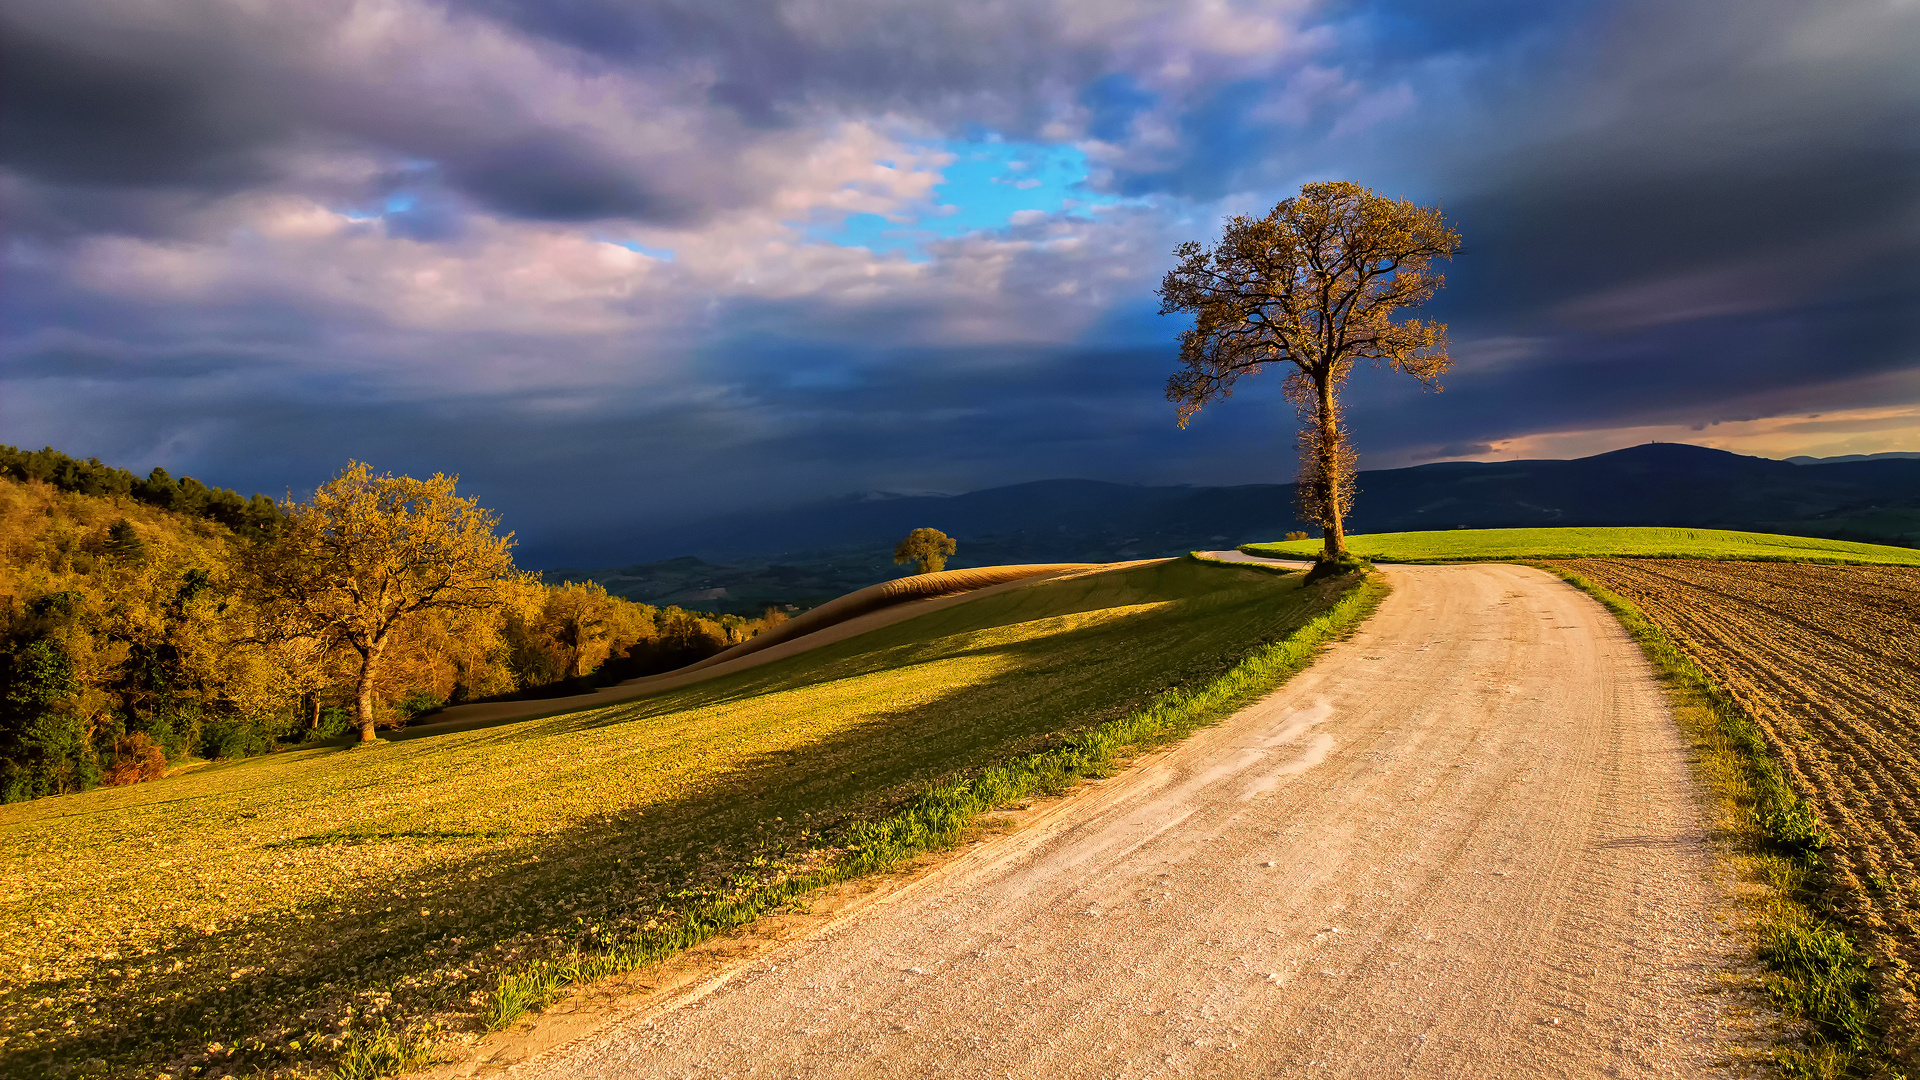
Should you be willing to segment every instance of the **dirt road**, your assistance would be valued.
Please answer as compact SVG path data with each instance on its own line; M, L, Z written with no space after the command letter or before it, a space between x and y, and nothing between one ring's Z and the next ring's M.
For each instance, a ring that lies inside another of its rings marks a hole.
M1744 992L1722 992L1745 960L1740 936L1727 932L1682 743L1639 652L1598 605L1547 574L1516 566L1392 567L1394 593L1367 626L1273 696L1069 803L1041 824L981 847L912 887L705 986L514 1068L511 1075L549 1077L736 1076L1709 1076L1743 1038Z
M1809 801L1831 842L1822 855L1850 930L1880 959L1873 968L1889 1038L1911 1073L1920 1072L1920 914L1914 885L1920 882L1920 568L1648 559L1597 559L1560 562L1631 600L1731 694L1766 732L1796 790Z

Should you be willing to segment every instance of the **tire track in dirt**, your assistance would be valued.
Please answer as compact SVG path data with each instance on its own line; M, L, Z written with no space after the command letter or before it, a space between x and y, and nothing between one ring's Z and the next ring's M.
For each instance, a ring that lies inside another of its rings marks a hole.
M616 1018L604 1030L509 1070L519 1076L1422 1076L1711 1075L1747 1058L1753 1000L1745 941L1727 925L1683 744L1639 649L1597 603L1542 572L1513 566L1393 567L1394 592L1362 630L1278 692L1153 761L1082 795L1032 828L980 847L923 881L670 1002Z
M1888 1027L1907 1065L1920 1064L1920 983L1914 976L1920 961L1920 568L1796 564L1604 559L1558 562L1631 600L1744 707L1762 727L1794 782L1834 841L1827 856L1837 887L1833 901L1881 962L1874 969Z

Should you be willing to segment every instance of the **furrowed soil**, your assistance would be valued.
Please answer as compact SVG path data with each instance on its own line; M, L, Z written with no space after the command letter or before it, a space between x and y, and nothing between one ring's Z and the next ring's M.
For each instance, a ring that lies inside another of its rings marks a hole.
M1714 677L1760 724L1833 842L1828 853L1835 904L1877 959L1875 971L1886 1027L1903 1062L1920 1063L1920 983L1913 968L1920 963L1920 568L1676 560L1557 560L1633 602Z

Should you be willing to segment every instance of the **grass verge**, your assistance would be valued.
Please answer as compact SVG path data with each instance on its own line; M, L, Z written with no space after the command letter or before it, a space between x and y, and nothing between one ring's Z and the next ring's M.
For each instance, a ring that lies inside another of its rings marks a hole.
M1874 565L1920 565L1920 549L1763 533L1722 530L1655 527L1574 527L1428 531L1353 535L1347 538L1348 548L1357 558L1408 563L1541 560L1562 558L1636 557L1752 560ZM1323 543L1319 539L1242 545L1243 552L1281 558L1314 558Z
M1039 793L1061 794L1083 780L1108 775L1123 757L1169 743L1231 715L1307 666L1323 645L1352 631L1376 608L1389 589L1382 578L1370 574L1329 610L1284 639L1261 648L1203 687L1164 692L1147 707L1080 733L1054 748L1009 758L969 776L934 785L892 815L850 829L845 857L834 864L768 884L698 901L672 923L592 951L584 950L501 974L493 995L487 1023L496 1031L528 1012L551 1004L571 986L633 970L745 924L816 889L894 867L918 855L952 845L978 815Z
M1581 575L1545 563L1541 565L1604 604L1637 641L1665 684L1679 722L1696 747L1700 769L1722 810L1722 826L1735 842L1739 867L1763 892L1752 904L1759 934L1759 956L1767 971L1765 987L1785 1018L1801 1027L1802 1045L1779 1048L1775 1054L1784 1074L1793 1077L1824 1078L1889 1075L1890 1055L1872 1023L1875 1007L1867 956L1832 916L1819 851L1827 842L1806 802L1794 790L1756 722L1677 645L1629 601Z

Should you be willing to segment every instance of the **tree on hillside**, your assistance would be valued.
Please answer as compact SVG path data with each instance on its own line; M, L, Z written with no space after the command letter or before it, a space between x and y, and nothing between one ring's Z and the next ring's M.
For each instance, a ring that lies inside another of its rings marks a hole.
M86 721L71 705L80 688L71 654L62 642L51 635L36 637L0 654L0 801L11 802L44 795L83 790L98 780L98 763L87 741Z
M250 552L249 569L261 601L299 632L346 646L358 658L353 715L363 742L374 740L375 683L396 630L409 618L427 612L480 612L503 605L507 587L521 577L511 561L512 534L495 536L496 518L473 500L455 495L456 478L436 474L428 480L372 474L369 465L352 461L340 475L317 490L309 503L285 505L286 519L275 538Z
M105 551L123 564L136 566L144 560L146 553L145 543L131 522L123 517L108 529Z
M1262 218L1233 217L1215 248L1185 242L1174 252L1181 263L1166 274L1159 292L1162 314L1192 312L1196 323L1180 336L1182 369L1169 378L1165 395L1177 405L1180 428L1208 402L1230 396L1236 380L1277 362L1292 364L1283 387L1301 417L1297 490L1302 516L1324 527L1324 562L1345 557L1344 518L1352 503L1355 458L1341 422L1339 391L1358 359L1380 360L1438 390L1437 378L1451 367L1444 324L1411 319L1394 323L1394 312L1428 301L1444 284L1444 278L1428 270L1433 259L1451 259L1461 242L1436 209L1387 198L1351 182L1309 183Z
M946 558L955 553L957 546L955 541L939 530L931 528L916 528L897 545L894 555L894 563L901 564L912 562L916 564L915 574L938 572L944 569Z
M548 591L541 618L542 627L565 652L561 678L574 681L600 664L608 654L615 603L601 584L589 581L582 583L567 583Z

